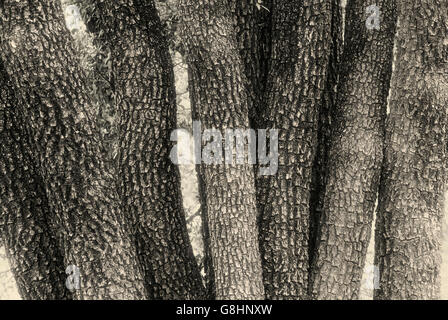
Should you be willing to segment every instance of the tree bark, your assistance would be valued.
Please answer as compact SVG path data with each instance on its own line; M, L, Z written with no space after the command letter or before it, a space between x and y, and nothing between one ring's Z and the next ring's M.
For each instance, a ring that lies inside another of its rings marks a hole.
M380 288L374 292L375 299L438 299L440 291L440 247L442 236L441 231L443 212L443 200L446 177L447 118L446 111L448 104L448 10L446 1L432 0L406 0L398 2L398 28L395 45L396 49L395 66L391 81L390 112L386 124L384 169L382 173L376 231L375 264L379 265L380 277Z
M144 272L145 283L151 299L191 299L204 298L205 294L199 269L193 253L187 231L180 187L180 177L178 168L169 158L173 144L170 140L170 134L176 127L176 104L173 69L166 39L153 1L120 1L95 1L91 3L86 15L89 28L95 35L100 45L111 52L113 80L116 108L118 112L118 129L119 141L118 166L119 188L123 211L131 221L133 236L137 245L139 260Z
M338 67L339 69L343 48L343 8L339 0L332 0L332 10L331 35L332 41L326 83L326 87L323 96L323 101L319 113L317 140L317 147L312 176L312 183L310 199L310 221L308 251L309 253L309 278L308 291L311 291L313 277L311 273L317 245L317 233L323 209L326 184L329 149L330 149L332 116L331 115L336 104L337 92L337 87L339 80Z
M65 27L59 1L51 0L37 2L31 1L6 0L0 12L0 43L2 60L8 62L5 66L19 100L17 104L26 124L33 151L33 157L44 184L50 210L55 213L50 224L58 228L53 231L64 252L64 266L74 265L81 270L81 289L74 293L76 299L137 299L145 296L142 277L138 268L136 253L120 210L113 178L101 157L101 146L89 112L89 101L86 91L84 75L79 66L69 39L69 33Z
M65 285L66 277L62 253L55 238L51 233L47 220L51 212L42 182L32 158L32 152L22 119L17 113L17 101L9 77L6 73L3 63L0 59L0 203L0 232L4 241L8 259L11 264L11 269L16 281L19 293L23 299L41 300L70 299L71 295Z
M249 128L248 114L250 101L245 88L244 68L240 57L233 24L233 17L230 13L230 7L227 1L183 0L180 5L182 35L185 40L190 80L190 93L193 111L193 120L199 120L204 129L216 129L224 135L224 129L244 129ZM264 295L259 252L257 240L256 205L253 166L249 165L223 164L202 164L199 173L203 186L208 225L210 250L212 261L217 299L262 299Z
M230 5L237 42L244 69L244 73L247 79L245 86L250 100L249 109L249 120L252 128L259 128L260 116L264 105L263 100L269 61L271 34L270 25L272 0L264 0L261 7L257 8L254 1L250 1L228 0Z
M310 194L313 163L316 152L318 116L325 88L331 48L331 25L332 9L330 0L314 1L273 1L272 14L272 52L270 58L262 122L261 126L268 129L279 129L278 149L279 157L278 172L273 176L258 177L257 186L261 190L259 208L261 214L260 225L260 242L265 290L268 299L302 299L307 297L309 260L308 253L308 244L310 220Z
M380 10L380 30L366 28L366 2L359 0L348 1L346 19L344 52L339 70L339 82L336 105L332 112L331 139L328 162L323 211L320 219L317 240L316 254L312 268L312 294L315 299L357 299L361 282L368 244L370 239L372 219L379 182L382 160L384 123L392 64L393 43L396 21L395 1L385 0L376 3Z

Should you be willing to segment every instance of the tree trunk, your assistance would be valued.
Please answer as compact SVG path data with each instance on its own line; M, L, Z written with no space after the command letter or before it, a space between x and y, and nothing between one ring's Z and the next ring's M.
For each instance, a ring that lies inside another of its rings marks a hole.
M0 36L1 55L17 96L19 100L17 104L30 137L34 161L42 178L48 200L49 208L54 214L49 224L58 227L53 231L64 252L64 266L75 265L81 272L81 288L74 293L77 299L112 299L141 298L145 296L142 277L138 268L136 253L119 208L113 177L104 164L99 136L94 127L89 110L89 100L86 94L85 78L70 42L68 31L65 27L59 0L31 1L6 0L0 12L1 31Z
M252 128L259 128L260 114L264 105L263 101L270 51L270 42L271 34L270 25L272 0L264 0L262 6L258 8L253 1L228 0L230 4L238 47L243 65L245 75L247 79L245 86L250 100L249 117L250 124Z
M244 129L249 128L248 110L250 101L245 90L244 68L240 57L233 24L233 19L227 1L183 0L180 6L182 34L186 44L190 81L190 93L193 111L193 120L199 120L204 129L216 129L223 135L225 129ZM201 189L205 191L205 204L210 238L209 242L212 261L217 299L260 299L264 297L259 253L257 240L256 205L253 166L246 164L218 164L202 164L199 173L203 185Z
M272 176L258 177L257 186L260 190L260 245L266 294L268 299L301 299L307 297L308 275L308 247L310 211L309 209L313 162L315 157L317 138L318 116L325 88L331 48L331 26L332 8L330 0L314 1L273 1L272 14L272 51L269 64L269 68L261 127L279 130L278 148L279 162L278 172Z
M308 291L311 291L313 277L311 267L316 256L317 236L318 228L323 209L327 175L328 157L330 147L331 135L331 126L332 122L331 115L336 104L337 92L337 87L339 80L338 68L340 64L343 48L343 8L339 0L332 0L332 18L331 35L332 39L331 50L327 75L325 92L323 94L323 101L319 112L319 116L317 140L317 150L314 162L310 200L310 221L308 251L309 253L309 278Z
M407 0L398 2L398 28L395 45L396 49L395 66L391 82L390 111L386 124L385 159L380 190L376 232L375 264L379 265L380 277L380 288L374 292L375 299L438 299L440 291L440 253L442 234L443 201L446 178L447 117L446 110L448 103L448 12L446 1L434 0Z
M48 202L42 182L32 158L32 153L23 122L17 112L17 101L9 77L6 73L3 63L0 59L0 195L0 232L4 241L12 272L15 278L20 295L24 299L41 300L64 299L70 299L71 295L65 285L66 277L62 252L58 246L55 238L50 232L47 219L52 213L49 208Z
M172 163L169 156L173 144L170 140L170 134L176 127L176 104L173 69L166 39L153 1L134 1L131 5L126 1L93 1L87 9L87 17L89 29L96 34L99 44L111 52L113 79L116 108L118 112L118 131L119 139L118 172L120 193L123 210L131 221L139 258L144 271L145 283L151 299L191 299L204 298L205 294L199 269L193 253L187 231L180 187L180 177L178 167Z
M340 79L335 107L332 113L331 139L328 162L323 211L319 224L316 251L311 273L313 278L312 291L313 297L320 299L357 299L360 287L367 249L370 238L373 213L379 182L382 159L384 123L392 64L393 41L396 22L395 1L385 0L377 2L381 15L380 30L366 28L366 6L363 0L354 0L347 3L344 52L339 70Z

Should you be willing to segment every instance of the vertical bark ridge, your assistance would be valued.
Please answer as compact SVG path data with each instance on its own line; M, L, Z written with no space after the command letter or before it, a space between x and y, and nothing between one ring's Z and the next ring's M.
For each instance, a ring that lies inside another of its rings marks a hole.
M252 128L258 128L259 118L263 108L264 88L266 84L266 77L268 69L268 63L270 51L270 21L272 0L264 0L261 7L257 8L255 1L249 1L229 0L232 15L234 22L235 32L239 50L245 73L247 79L246 88L250 101L249 110L249 119Z
M357 299L361 281L371 229L376 196L381 171L384 123L392 64L393 43L396 21L396 13L394 1L384 0L376 3L381 12L380 30L366 28L366 6L364 1L354 0L348 2L346 14L346 28L344 50L339 70L340 80L336 104L333 112L327 177L323 211L319 226L317 250L312 269L312 294L317 299Z
M319 118L317 138L318 144L314 164L312 178L312 190L310 198L310 215L309 246L308 250L309 254L309 283L308 290L311 291L312 267L315 256L318 228L323 209L326 183L328 160L328 155L331 143L331 114L336 103L337 93L337 89L339 78L338 70L343 50L343 33L342 8L340 0L332 0L332 11L331 34L332 42L327 75L326 86L321 107L319 113Z
M262 0L262 6L257 7L255 1L249 1L229 0L238 47L244 68L244 73L247 79L245 86L249 101L249 123L251 128L256 129L263 129L262 115L265 108L264 94L266 85L269 68L271 48L271 36L272 0ZM257 196L257 217L259 218L261 210L259 200L265 192L263 188L263 184L259 184L259 179L255 179L255 183ZM254 165L255 177L260 166Z
M398 2L398 27L395 45L396 51L394 72L391 79L390 112L386 123L385 156L379 199L376 232L375 264L379 265L380 277L380 288L374 292L374 299L438 299L440 292L440 253L442 233L443 199L446 180L446 166L447 122L446 109L448 105L448 10L446 1L432 0L407 0Z
M20 294L23 299L41 300L70 299L71 295L65 285L66 277L62 253L53 234L52 234L47 220L49 215L53 214L50 210L42 180L37 172L35 163L32 159L32 152L24 126L23 122L18 115L17 101L8 75L0 59L0 205L0 232L3 236L9 262Z
M170 152L173 144L170 140L170 134L176 127L176 102L173 70L167 42L153 1L122 1L95 1L92 5L90 17L97 17L88 23L92 31L96 33L101 46L107 47L112 57L115 100L119 118L118 123L119 140L118 173L121 199L123 210L131 221L139 258L145 277L145 282L151 298L158 299L191 299L204 298L205 294L199 269L193 253L187 230L180 188L180 176L178 168L170 159Z
M193 120L200 120L203 129L217 129L224 135L224 129L249 128L249 98L246 91L244 69L239 53L232 17L227 1L183 0L180 5L182 35L185 40L190 79L193 114ZM262 299L264 295L257 237L255 188L253 169L251 165L221 164L202 164L199 171L204 185L210 241L210 251L212 259L217 299Z
M89 109L90 102L86 93L85 78L70 42L70 36L64 24L60 1L26 1L10 0L4 2L4 8L0 12L1 31L0 35L1 59L8 62L5 66L19 100L17 104L24 119L34 152L33 157L41 176L50 209L53 213L51 224L57 226L57 230L53 230L64 251L64 266L75 265L81 270L81 289L75 292L74 297L78 299L135 299L145 297L145 292L133 244L124 225L124 220L119 209L114 179L101 157L102 149L99 134L93 126Z
M265 98L265 107L262 127L279 129L279 168L275 175L258 178L257 187L261 188L260 203L261 216L260 223L260 245L262 257L263 272L266 294L268 299L301 299L307 297L308 275L308 246L310 213L309 209L313 162L316 153L318 114L323 99L329 59L331 51L331 1L298 1L273 1L272 14L272 49Z

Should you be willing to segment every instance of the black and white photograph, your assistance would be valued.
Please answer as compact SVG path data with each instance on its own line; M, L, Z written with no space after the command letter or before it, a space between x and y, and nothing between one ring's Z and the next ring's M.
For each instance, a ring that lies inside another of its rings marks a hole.
M182 318L188 315L200 318L275 314L276 301L372 300L448 300L448 0L0 0L0 300L161 300L173 303L165 314Z

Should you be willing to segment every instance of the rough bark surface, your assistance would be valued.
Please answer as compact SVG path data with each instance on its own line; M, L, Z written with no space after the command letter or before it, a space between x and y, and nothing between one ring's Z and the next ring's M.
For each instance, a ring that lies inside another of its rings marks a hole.
M62 253L56 242L54 235L50 232L47 220L51 213L41 178L38 173L32 157L32 152L24 124L18 113L17 101L9 77L6 72L3 63L0 59L0 204L0 232L4 241L7 253L20 295L24 299L41 300L64 299L70 299L71 295L65 285L66 276Z
M270 51L270 42L271 34L270 25L272 0L264 0L262 6L257 8L254 1L229 0L231 11L234 21L234 25L236 37L241 58L244 68L244 72L247 79L245 86L250 100L249 109L249 119L252 128L257 128L260 120L260 114L263 108L264 90L266 83Z
M193 120L200 120L203 129L218 129L224 136L224 129L249 128L248 114L249 101L245 87L244 68L240 57L229 5L226 1L184 0L180 4L182 34L186 44L187 58L189 67L190 85L193 113ZM199 171L203 184L207 214L210 250L212 261L217 299L260 299L264 297L257 237L255 189L252 165L202 164Z
M262 258L263 274L267 299L299 299L307 297L308 275L308 247L310 211L309 206L313 163L316 151L318 119L318 114L322 101L327 75L331 44L331 0L313 1L298 1L273 1L272 12L272 52L270 57L269 68L261 127L279 129L279 168L275 175L258 178L257 185L260 190L260 247Z
M380 276L380 288L375 291L375 299L438 299L440 289L440 251L443 210L443 200L446 177L447 116L446 111L448 104L448 7L446 1L432 0L407 0L398 2L398 27L395 45L396 50L395 67L391 80L390 113L386 122L385 157L379 199L379 205L377 218L375 263L379 266Z
M380 30L366 28L367 15L365 2L360 0L348 1L346 12L346 21L344 50L338 74L340 78L335 106L332 112L331 140L329 153L323 210L319 223L316 252L312 269L312 296L318 299L357 299L360 287L371 229L376 196L378 188L382 161L384 123L392 64L393 43L396 21L395 1L387 0L376 2L380 10Z
M75 299L143 298L146 294L135 251L122 217L113 179L100 156L102 152L97 133L90 118L89 105L84 77L70 42L70 35L65 27L60 2L55 0L39 1L3 0L3 6L0 10L0 39L1 55L19 101L18 105L29 135L35 163L41 176L50 209L54 214L49 221L58 243L64 252L64 266L75 265L81 270L81 289L75 292Z
M97 41L111 53L115 100L118 117L119 152L118 159L119 193L123 209L132 225L133 237L137 246L138 257L145 276L145 284L151 299L192 299L203 298L205 294L199 269L193 253L187 231L180 189L180 177L178 168L169 157L173 144L170 140L171 133L176 127L176 102L173 70L167 42L153 1L93 1L87 11L88 28L97 36Z
M320 218L322 214L326 183L328 159L328 156L331 143L331 129L332 119L331 114L336 103L337 93L337 87L339 80L338 70L343 50L343 8L339 0L332 0L332 11L331 34L332 42L327 75L326 86L321 107L319 113L318 131L317 138L318 144L313 168L311 194L310 199L310 221L308 251L309 253L309 265L311 269L315 256L318 226L320 222ZM308 288L310 292L312 278L309 274L309 284Z

